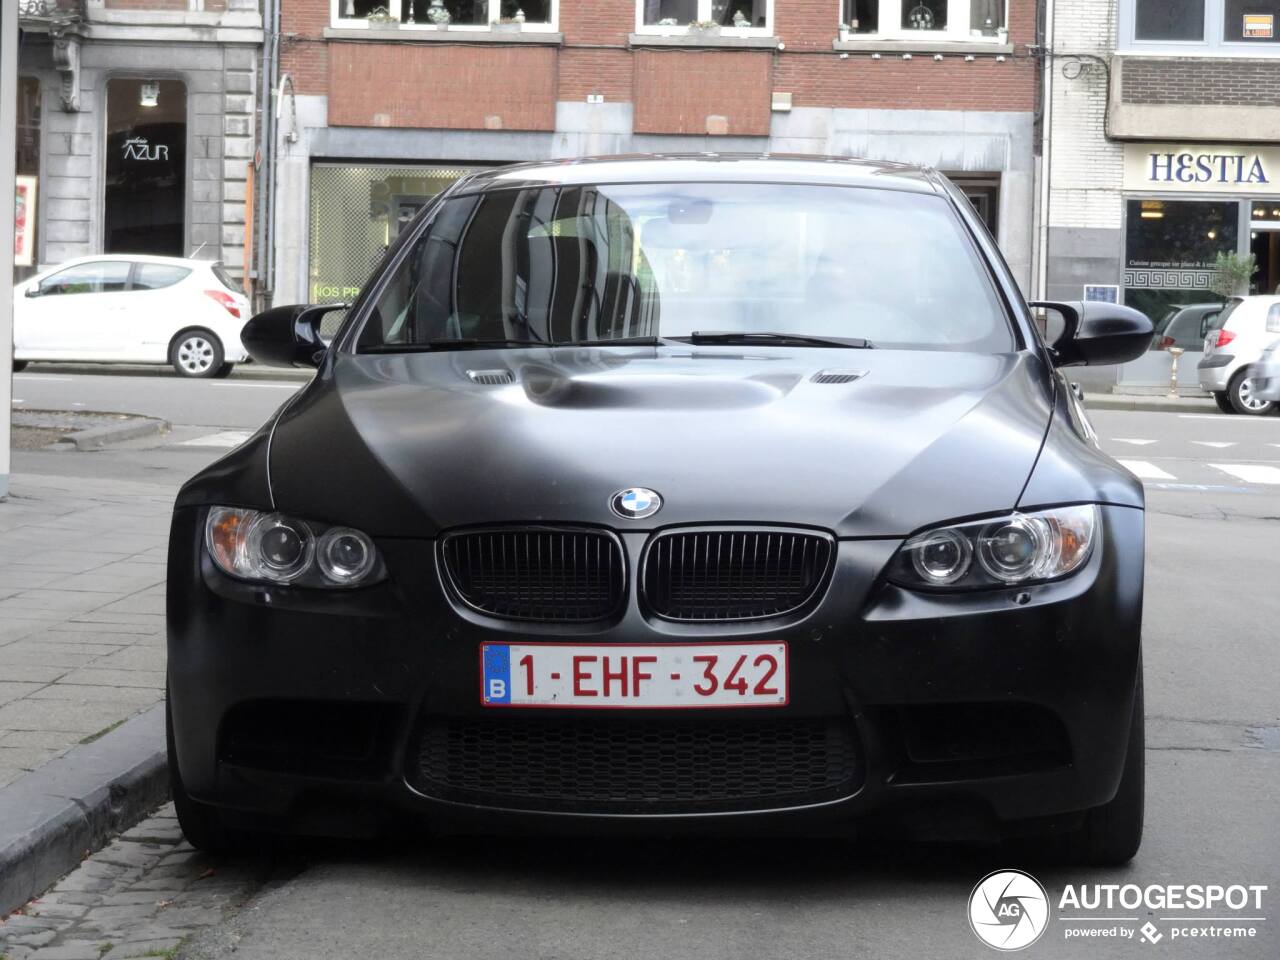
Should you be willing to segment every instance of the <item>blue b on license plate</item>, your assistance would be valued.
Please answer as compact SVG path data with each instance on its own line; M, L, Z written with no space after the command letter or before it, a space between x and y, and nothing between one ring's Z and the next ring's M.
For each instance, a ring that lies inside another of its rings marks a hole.
M534 643L518 644L492 643L481 646L481 700L489 707L675 708L755 707L784 706L788 701L788 652L786 643L646 644L639 645Z

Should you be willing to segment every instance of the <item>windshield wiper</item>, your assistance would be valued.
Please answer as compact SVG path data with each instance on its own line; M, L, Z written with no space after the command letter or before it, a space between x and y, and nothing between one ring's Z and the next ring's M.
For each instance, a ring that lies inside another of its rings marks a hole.
M674 337L669 339L686 340L693 344L761 344L821 346L856 349L871 349L875 346L868 340L861 338L827 337L802 334L750 331L695 331L686 337Z
M549 345L559 347L630 346L662 346L662 341L659 337L645 336L611 338L588 340L566 341L557 341Z
M369 345L361 348L360 353L400 353L457 350L515 346L548 346L542 341L526 339L446 338L413 343L390 343Z

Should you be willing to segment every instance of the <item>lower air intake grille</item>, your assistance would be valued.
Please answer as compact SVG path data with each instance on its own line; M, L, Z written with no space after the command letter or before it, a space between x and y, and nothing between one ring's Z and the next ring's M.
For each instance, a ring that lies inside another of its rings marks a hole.
M516 720L429 717L424 726L411 779L430 797L515 809L574 812L650 813L757 809L819 802L849 795L861 784L861 773L854 733L848 724L830 719L728 719L703 716L687 719L645 717L544 719L524 716Z
M625 568L620 542L607 532L580 528L530 529L469 531L448 535L442 543L443 561L450 581L465 603L477 610L500 618L554 622L585 622L606 618L619 607L624 594Z
M645 601L656 614L667 619L691 621L743 620L780 616L808 604L824 581L833 555L833 539L822 533L780 530L705 529L664 533L654 539L644 557L642 579Z

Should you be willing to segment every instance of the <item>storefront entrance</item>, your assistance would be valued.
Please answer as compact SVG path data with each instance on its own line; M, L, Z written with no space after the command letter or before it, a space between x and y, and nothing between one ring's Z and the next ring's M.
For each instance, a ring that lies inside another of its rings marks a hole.
M1280 290L1280 199L1264 201L1256 201L1250 204L1250 249L1257 261L1257 269L1252 286L1252 292L1263 293L1274 293Z
M107 83L107 135L105 171L103 247L105 253L140 253L185 257L187 104L186 85L179 80L146 80L118 78Z

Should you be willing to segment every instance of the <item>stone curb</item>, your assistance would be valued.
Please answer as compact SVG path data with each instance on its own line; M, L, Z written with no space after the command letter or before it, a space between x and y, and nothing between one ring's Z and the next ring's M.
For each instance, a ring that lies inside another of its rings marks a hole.
M171 430L171 426L167 421L154 418L132 417L116 424L79 431L69 434L60 439L59 443L70 443L79 451L97 450L109 445L143 437L167 433Z
M113 835L131 827L167 798L168 785L164 735L164 703L157 703L96 740L79 746L0 789L0 918L37 896Z
M1216 404L1212 399L1193 398L1174 398L1155 396L1129 395L1085 394L1085 408L1092 410L1116 410L1158 412L1204 413L1220 413Z
M171 367L164 365L113 364L43 363L32 362L26 369L30 373L51 374L63 373L98 376L152 377L184 382L188 379L178 376ZM308 381L316 375L314 369L273 367L255 364L237 364L229 378L212 382L235 382L239 380L263 380Z

